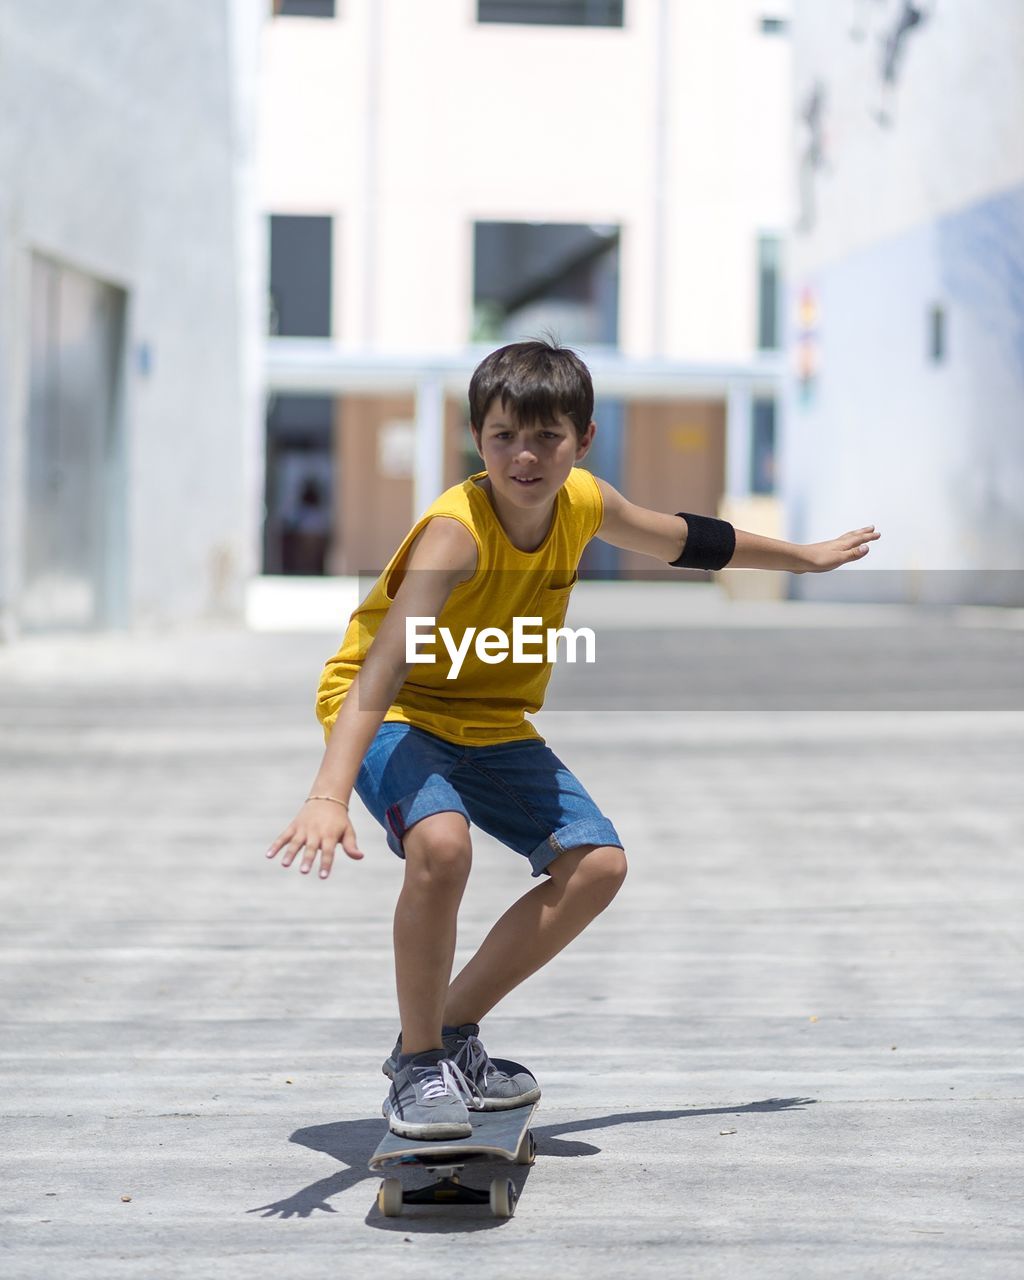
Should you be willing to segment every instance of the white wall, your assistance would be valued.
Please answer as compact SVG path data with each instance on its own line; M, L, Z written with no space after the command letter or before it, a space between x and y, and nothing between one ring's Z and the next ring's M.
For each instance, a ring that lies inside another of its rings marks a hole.
M1024 603L1024 334L1024 159L1024 82L1020 75L1024 12L1013 0L993 0L981 7L940 3L906 43L888 128L879 126L881 37L893 24L901 3L821 6L813 0L797 0L795 27L795 75L798 104L818 77L826 85L825 169L815 185L818 216L813 231L793 236L788 314L792 323L800 290L810 287L820 307L816 339L821 371L808 395L793 382L786 399L782 490L788 519L787 537L815 542L873 522L883 533L863 568L795 580L797 594L855 598ZM947 355L936 364L929 351L929 314L936 305L946 312ZM857 12L865 17L865 39L849 36ZM794 141L798 153L807 135L798 129Z
M1024 9L1018 0L989 0L972 6L941 0L917 0L934 11L904 42L891 128L881 129L871 115L880 106L880 70L885 36L892 29L903 0L841 0L825 5L817 0L795 0L793 48L797 108L818 76L827 88L826 131L827 171L817 185L821 219L814 233L794 244L804 270L908 230L1018 184L1024 176L1024 131L1021 127L1024 54ZM855 41L849 34L857 21L863 22L864 38Z
M165 0L151 4L0 0L0 120L0 521L0 610L6 635L16 629L21 550L30 254L37 250L127 290L130 295L124 393L128 475L124 574L125 621L138 625L243 611L243 583L257 567L259 462L260 357L263 287L244 283L241 265L260 273L261 247L254 209L252 126L244 114L255 107L254 69L263 7L259 0ZM152 371L141 373L136 354L143 343L152 351Z

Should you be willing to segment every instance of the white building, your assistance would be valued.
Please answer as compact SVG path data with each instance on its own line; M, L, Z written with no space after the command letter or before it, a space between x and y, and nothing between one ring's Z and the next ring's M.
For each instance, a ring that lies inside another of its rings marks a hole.
M0 2L0 640L28 630L165 624L180 619L242 615L245 583L257 569L261 489L263 262L254 193L254 133L259 30L264 8L257 0L180 0L141 4L79 0L67 5Z
M351 572L381 559L435 489L465 475L463 406L470 371L486 350L549 327L593 364L598 396L597 469L637 500L730 513L753 493L764 506L745 520L774 526L773 411L782 369L776 322L780 241L793 218L789 179L791 69L784 6L764 0L280 0L264 31L259 199L270 221L270 276L276 337L269 342L268 380L275 394L268 426L268 529L294 507L302 485L333 489L334 526L325 568ZM280 540L267 537L267 570L281 572Z
M245 584L255 574L308 565L319 513L308 508L286 536L282 516L321 478L331 491L328 572L372 566L441 484L466 474L465 392L470 370L486 349L550 326L594 367L600 408L594 465L636 499L669 508L718 512L775 533L774 422L782 369L777 322L780 242L793 217L785 170L790 70L782 0L275 0L219 0L43 6L0 0L0 543L0 639L41 628L167 625L178 620L242 616ZM590 567L635 570L635 558L599 558Z
M793 540L812 541L872 522L884 532L863 569L794 580L798 596L1024 604L1024 247L1024 8L1015 0L966 5L940 0L848 0L834 4L798 0L792 23L799 130L795 159L800 208L788 264L794 378L786 404L781 496Z

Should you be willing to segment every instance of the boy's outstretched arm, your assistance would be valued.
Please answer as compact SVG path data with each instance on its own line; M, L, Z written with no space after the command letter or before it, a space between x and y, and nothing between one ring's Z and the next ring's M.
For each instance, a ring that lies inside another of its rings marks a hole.
M795 573L828 571L844 564L863 559L868 552L868 544L881 536L872 525L843 534L834 539L814 544L795 544L735 529L735 550L724 567L781 570ZM604 500L604 518L596 536L614 546L648 555L669 565L679 559L686 545L689 531L685 517L655 511L630 502L612 486L602 479L595 477Z
M411 616L439 616L454 587L475 573L477 553L473 537L459 522L441 517L431 520L410 547L404 564L393 572L388 586L393 600L343 702L327 742L323 758L308 795L332 799L308 799L266 852L270 858L283 849L282 865L288 867L304 849L301 871L307 873L320 855L322 879L330 872L338 843L353 860L362 858L347 807L364 756L413 665L406 660L405 619Z

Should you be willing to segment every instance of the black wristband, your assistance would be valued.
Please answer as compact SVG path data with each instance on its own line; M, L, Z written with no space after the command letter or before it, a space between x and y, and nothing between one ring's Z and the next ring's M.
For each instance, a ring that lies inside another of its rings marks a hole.
M698 569L719 570L726 566L734 554L736 541L734 525L721 519L678 511L677 515L685 519L688 531L682 554L669 564L673 566Z

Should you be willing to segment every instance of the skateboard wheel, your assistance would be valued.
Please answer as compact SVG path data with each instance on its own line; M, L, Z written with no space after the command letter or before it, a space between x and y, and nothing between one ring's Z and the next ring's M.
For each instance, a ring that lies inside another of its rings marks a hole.
M536 1157L536 1140L532 1131L527 1131L516 1153L515 1163L519 1165L534 1165Z
M515 1185L511 1180L503 1179L494 1179L490 1184L490 1207L493 1216L501 1218L509 1218L514 1215L517 1197Z
M378 1208L384 1217L396 1217L401 1215L403 1204L403 1187L401 1181L396 1178L388 1178L382 1181L378 1190L377 1201Z

